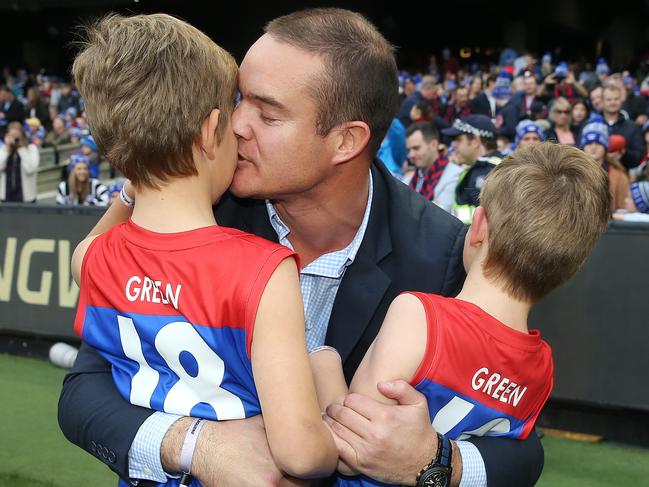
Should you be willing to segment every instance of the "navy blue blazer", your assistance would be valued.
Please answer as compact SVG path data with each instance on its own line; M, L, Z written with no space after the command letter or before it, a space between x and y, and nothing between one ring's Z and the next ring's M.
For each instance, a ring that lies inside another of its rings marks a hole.
M377 334L392 298L404 291L417 290L450 296L459 291L464 275L462 252L466 227L459 221L394 178L379 160L372 164L374 191L368 226L355 260L347 269L335 299L325 342L339 350L343 359L345 376L350 379ZM138 428L153 411L128 404L119 394L112 380L109 364L88 346L82 345L75 366L65 379L59 405L59 425L68 439L104 462L124 480L128 481L128 451ZM532 435L524 442L488 438L485 446L481 447L481 439L472 440L480 450L486 464L488 477L496 482L503 476L503 482L492 485L532 485L541 473L543 454L538 437ZM278 238L270 223L264 201L238 199L227 194L215 209L218 224L237 228L274 241ZM522 464L520 474L514 471L517 463ZM539 464L538 470L528 471L533 464ZM111 418L109 425L102 419Z

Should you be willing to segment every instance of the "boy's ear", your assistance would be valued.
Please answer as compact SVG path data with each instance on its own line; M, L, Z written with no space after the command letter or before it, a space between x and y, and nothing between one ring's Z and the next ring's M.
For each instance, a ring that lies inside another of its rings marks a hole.
M472 223L469 229L470 234L469 237L469 241L472 246L477 246L481 245L487 241L488 233L488 224L486 212L482 206L478 206L475 210Z
M214 108L201 124L201 135L200 146L208 159L214 160L217 146L217 140L216 133L219 121L220 109Z
M359 121L351 121L343 124L341 128L335 129L334 138L334 152L333 162L336 164L344 163L356 157L367 147L371 134L370 128L365 122Z

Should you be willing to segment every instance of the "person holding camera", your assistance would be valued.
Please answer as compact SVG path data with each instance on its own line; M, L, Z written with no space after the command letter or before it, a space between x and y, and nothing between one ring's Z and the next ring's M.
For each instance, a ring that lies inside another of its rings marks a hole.
M574 74L569 68L566 62L560 62L556 67L553 73L549 74L544 80L541 91L541 96L546 96L550 99L555 99L561 97L566 98L571 105L576 102L578 98L587 96L588 94L582 83L577 83Z
M4 138L4 144L0 149L0 199L4 202L18 202L35 203L37 196L37 172L40 160L38 148L34 144L28 143L24 130L20 122L10 122Z

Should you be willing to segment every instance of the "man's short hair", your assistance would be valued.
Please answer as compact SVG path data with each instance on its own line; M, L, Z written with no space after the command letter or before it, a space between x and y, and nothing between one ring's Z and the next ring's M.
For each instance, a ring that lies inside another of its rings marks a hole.
M195 27L166 14L140 15L127 17L111 14L84 28L80 52L74 61L73 72L77 86L84 99L88 121L97 144L109 161L136 185L155 187L169 178L197 174L192 154L193 145L200 135L201 124L215 107L220 110L216 140L221 141L233 110L237 83L237 66L232 56Z
M439 132L437 128L433 123L429 122L417 122L409 126L406 132L406 136L409 137L415 133L415 132L420 131L425 141L429 143L433 140L439 141L440 137Z
M517 299L536 302L578 272L601 232L605 229L610 216L610 196L606 174L596 162L577 148L543 141L517 150L491 171L487 177L480 196L489 226L488 253L484 268L487 277L500 284L507 293Z
M367 123L371 132L369 147L373 154L378 149L398 109L398 75L393 46L385 39L372 23L360 14L347 10L335 8L316 8L302 10L274 19L266 25L265 32L276 40L322 57L324 69L309 85L310 92L318 107L317 124L317 134L326 136L334 127L347 121L358 120Z
M496 73L492 73L488 75L486 79L485 86L488 86L493 83L494 84L495 84L498 78L498 76Z

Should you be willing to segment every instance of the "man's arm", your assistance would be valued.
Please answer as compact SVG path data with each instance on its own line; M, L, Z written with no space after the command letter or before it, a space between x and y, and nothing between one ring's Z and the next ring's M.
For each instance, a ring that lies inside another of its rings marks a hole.
M379 392L392 399L398 401L399 405L386 405L364 395L351 394L346 398L343 406L334 404L328 407L325 419L332 429L343 441L337 441L341 459L352 468L380 481L413 486L420 470L429 463L436 451L437 442L435 430L431 426L425 397L404 381L400 380L379 384ZM477 447L482 459L473 459L479 463L478 474L483 460L486 471L486 484L479 479L484 475L466 475L467 471L476 471L476 465L464 465L464 452L467 443L459 442L453 450L453 469L452 486L471 487L520 487L533 486L540 476L543 466L543 449L537 436L533 432L525 441L490 437L474 438L469 441Z
M154 411L132 405L125 401L116 389L112 378L110 365L94 349L82 343L73 369L65 377L62 391L59 401L58 418L61 429L68 440L95 456L103 462L123 479L129 482L128 453L132 442L140 426Z

